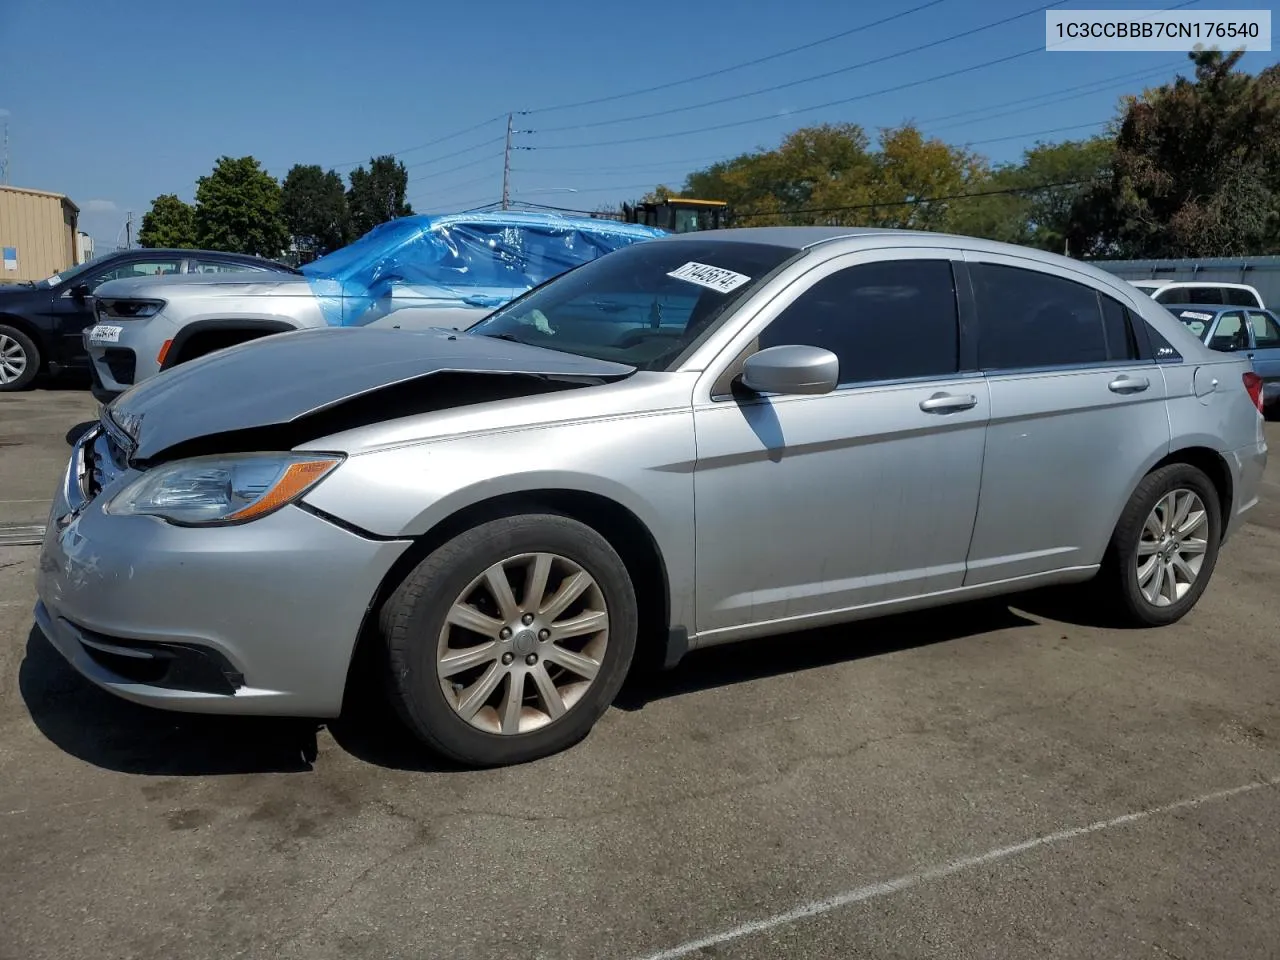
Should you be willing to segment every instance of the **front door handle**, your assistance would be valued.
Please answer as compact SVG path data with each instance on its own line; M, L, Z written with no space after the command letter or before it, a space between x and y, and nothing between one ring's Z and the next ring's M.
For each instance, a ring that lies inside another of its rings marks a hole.
M1149 380L1144 377L1135 377L1121 376L1109 382L1108 387L1112 392L1125 394L1126 393L1136 393L1146 390L1149 386Z
M977 397L973 395L953 395L945 393L938 393L920 402L919 406L922 411L932 413L946 413L970 409L977 405Z

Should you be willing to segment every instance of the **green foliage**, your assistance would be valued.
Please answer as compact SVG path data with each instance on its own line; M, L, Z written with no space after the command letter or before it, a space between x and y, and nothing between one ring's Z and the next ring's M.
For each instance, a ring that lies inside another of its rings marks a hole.
M985 175L985 162L979 157L935 139L927 139L911 125L880 132L875 150L863 129L855 124L830 124L796 130L775 149L746 154L688 175L685 194L699 198L726 200L743 225L823 224L941 229L949 223L951 209L947 203L914 203L918 198L946 196L961 192Z
M1037 145L1024 153L1020 163L997 166L972 192L980 196L954 205L955 214L951 227L954 232L1024 245L1059 253L1068 251L1068 234L1073 228L1078 204L1110 170L1114 142L1108 137L1102 136L1079 141Z
M194 249L198 247L194 208L173 194L165 194L157 197L152 203L151 209L143 216L138 236L139 246L146 248L165 248Z
M350 222L344 185L342 179L336 171L325 172L319 165L305 165L297 164L288 171L281 189L281 213L294 243L307 261L322 256L344 245L349 240Z
M204 248L276 258L280 256L288 243L289 233L281 213L281 187L251 156L237 158L222 156L211 173L197 181L195 220L198 243Z
M362 164L349 174L350 184L347 199L352 237L360 237L377 225L393 219L414 214L406 199L408 177L405 165L390 154L372 158L368 171Z
M1280 176L1280 98L1277 94L1277 71L1273 66L1256 77L1235 69L1242 54L1201 51L1190 55L1195 67L1194 81L1180 77L1173 83L1126 100L1116 134L1111 175L1079 202L1072 246L1084 253L1156 258L1273 254L1280 231L1276 210Z

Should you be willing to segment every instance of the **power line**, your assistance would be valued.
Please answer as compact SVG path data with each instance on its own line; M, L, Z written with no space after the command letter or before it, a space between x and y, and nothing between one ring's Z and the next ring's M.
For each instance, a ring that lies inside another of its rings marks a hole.
M413 169L424 166L444 160L454 158L485 146L503 142L505 139L505 134L500 136L487 140L453 152L413 163L405 165L406 169Z
M427 197L445 190L453 190L501 177L499 173L491 171L480 176L467 180L441 187L436 188L426 191L420 191L416 196L423 197Z
M496 160L500 160L504 153L500 151L495 154L490 155L483 158L470 160L466 162L444 170L436 171L408 178L407 182L412 183L432 180L462 170L470 169L484 163Z
M499 120L505 119L506 113L504 113L468 127L417 145L399 150L383 152L397 157L403 154L429 148L456 138L479 130ZM333 168L352 167L368 161L358 160L330 165Z
M925 3L875 21L841 31L795 47L715 70L678 80L622 93L534 109L526 113L546 113L605 103L659 91L718 76L763 63L822 45L893 21L940 4L947 0L931 0Z
M788 116L830 108L947 79L1043 52L1044 46L1038 46L1033 48L931 76L852 96L788 111ZM585 149L595 147L647 142L722 130L778 119L777 111L766 115L663 134L584 143L548 145L533 148L540 150ZM1174 10L1193 5L1201 0L1186 0L1163 10Z
M1109 122L1110 118L1104 120L1021 133L972 141L968 141L964 146L972 146L1018 139L1096 127Z
M966 146L970 146L1053 133L1099 126L1108 121L1098 121L1089 123L1020 133L1006 136L974 141L970 141ZM640 183L579 188L576 192L585 194L640 189L649 189L656 185L651 181Z
M754 90L705 101L699 103L641 114L572 125L539 129L535 133L550 133L592 128L608 125L653 119L750 98L833 77L916 53L1004 25L1049 9L1064 0L1055 0L1055 3L1036 7L1021 13L941 38L930 42L822 73Z
M788 111L788 116L839 106L965 74L1041 52L1043 47L1037 47L929 77L823 103ZM730 122L661 134L594 142L536 146L536 150L576 150L598 147L646 142L711 132L779 119L776 111L769 114Z
M1067 87L1051 92L971 109L914 122L920 125L931 124L979 113L984 115L963 120L963 124L979 123L1075 98L1081 92L1097 93L1114 86L1128 84L1115 82L1156 76L1167 72L1170 67L1181 65L1186 61L1178 61L1158 68L1105 78L1072 87ZM1031 104L1014 110L990 114L986 112L1020 104ZM948 124L934 129L947 129L961 124ZM1032 101L1044 101L1041 103L1032 103ZM1087 90L1090 86L1097 89Z
M1094 177L1054 182L1025 187L1012 187L928 197L909 198L899 201L884 201L828 207L798 208L787 210L750 212L744 213L734 212L734 218L753 218L769 216L786 216L842 212L850 212L900 206L915 206L930 203L981 198L995 196L1042 192L1046 190L1077 186L1098 182L1101 178Z
M985 115L967 119L964 124L978 123L1075 98L1079 92L1098 92L1116 85L1115 81L1155 76L1184 61L1178 60L1155 69L1125 73L1054 91L916 121L906 121L916 127L977 113ZM548 173L561 175L586 174L608 175L612 174L674 168L684 165L727 163L744 154L740 151L731 155L716 155L618 167L602 170L598 168L565 169L556 167L524 168L512 172L527 173ZM1040 100L1045 102L993 114L986 111ZM637 188L644 185L625 185L615 189Z
M682 165L716 162L729 159L722 154L688 158L609 168L601 171L600 167L571 169L556 167L522 167L512 171L522 173L549 173L559 175L627 173L659 168L674 167Z

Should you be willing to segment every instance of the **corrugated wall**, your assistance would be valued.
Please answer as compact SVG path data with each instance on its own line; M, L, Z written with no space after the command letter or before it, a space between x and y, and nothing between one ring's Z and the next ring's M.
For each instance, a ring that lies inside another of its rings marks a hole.
M63 197L0 187L0 246L5 254L11 249L17 252L17 270L10 269L8 262L0 262L0 283L39 280L75 264L75 232L78 220L74 210Z

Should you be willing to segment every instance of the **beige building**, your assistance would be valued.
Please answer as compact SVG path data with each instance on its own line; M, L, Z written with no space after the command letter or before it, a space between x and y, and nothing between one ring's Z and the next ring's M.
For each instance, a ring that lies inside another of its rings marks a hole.
M77 263L77 232L79 208L64 195L37 190L0 185L0 284L27 281L38 281Z

